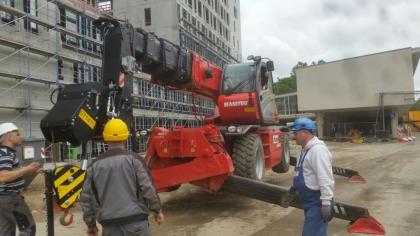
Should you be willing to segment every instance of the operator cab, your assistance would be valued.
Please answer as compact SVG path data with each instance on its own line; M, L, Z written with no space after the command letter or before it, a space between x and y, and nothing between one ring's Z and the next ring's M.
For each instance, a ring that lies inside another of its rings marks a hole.
M274 68L272 60L264 60L260 57L248 56L248 62L237 64L230 64L225 66L222 75L222 82L220 88L220 95L218 101L222 123L229 124L235 123L240 124L270 125L278 123L278 115L276 105L274 100L272 72Z

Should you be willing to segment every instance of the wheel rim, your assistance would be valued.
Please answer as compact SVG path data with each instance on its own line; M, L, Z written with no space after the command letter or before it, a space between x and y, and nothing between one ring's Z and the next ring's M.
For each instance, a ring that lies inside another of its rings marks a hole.
M265 169L265 167L264 158L261 150L260 147L257 151L256 156L257 154L256 163L256 177L258 180L262 180Z

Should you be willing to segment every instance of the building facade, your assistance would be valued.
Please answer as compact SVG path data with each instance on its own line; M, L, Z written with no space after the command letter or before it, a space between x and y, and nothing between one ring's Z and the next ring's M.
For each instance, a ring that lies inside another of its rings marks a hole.
M394 139L397 135L398 122L401 118L415 102L415 94L419 94L414 89L414 76L420 56L420 48L404 48L340 60L303 68L297 70L297 97L299 112L311 112L316 114L319 136L334 137L342 137L348 135L351 129L358 129L366 136L375 137L379 136L383 137L391 134Z
M194 51L203 56L216 65L222 66L226 63L240 62L242 57L241 50L240 0L152 0L112 0L112 6L113 15L121 19L128 19L135 27L139 27L151 32L155 32L158 36L166 39L176 44Z

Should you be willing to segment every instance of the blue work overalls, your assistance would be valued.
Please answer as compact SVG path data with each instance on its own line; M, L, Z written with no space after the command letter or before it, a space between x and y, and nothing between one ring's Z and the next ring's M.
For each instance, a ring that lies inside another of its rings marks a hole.
M305 160L306 155L309 151L309 148L305 153L302 149L299 160L295 168L295 174L293 180L293 186L298 193L299 199L301 204L304 209L305 220L303 229L302 236L327 236L327 228L328 222L324 221L321 217L321 203L320 196L321 194L319 190L318 191L312 190L306 187L304 178L303 173L303 164Z

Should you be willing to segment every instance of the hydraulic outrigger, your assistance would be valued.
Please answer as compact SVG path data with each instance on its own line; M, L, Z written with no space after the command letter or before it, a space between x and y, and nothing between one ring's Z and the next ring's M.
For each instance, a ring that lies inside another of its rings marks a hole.
M297 194L291 189L271 184L236 176L230 176L224 183L221 190L238 194L244 196L281 206L286 208L290 206L296 208L303 209L299 201ZM369 213L367 209L338 202L334 202L333 213L333 217L351 222L347 229L351 233L361 233L385 235L385 228L374 218Z
M366 181L359 173L359 172L354 170L340 167L336 166L332 166L333 174L336 175L345 177L349 178L350 183L351 182L358 183L366 183ZM297 158L293 156L290 156L290 165L295 166L297 161Z

